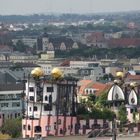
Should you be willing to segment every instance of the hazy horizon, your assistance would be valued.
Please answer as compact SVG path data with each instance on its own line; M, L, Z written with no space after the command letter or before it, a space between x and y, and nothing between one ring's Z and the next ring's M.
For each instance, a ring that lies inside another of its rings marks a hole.
M116 12L135 11L140 10L140 0L104 0L106 2L103 2L103 0L1 0L0 0L1 4L0 5L0 15L22 15L41 14L45 14L56 13L60 14L65 13L75 13L79 14L96 13L104 13Z

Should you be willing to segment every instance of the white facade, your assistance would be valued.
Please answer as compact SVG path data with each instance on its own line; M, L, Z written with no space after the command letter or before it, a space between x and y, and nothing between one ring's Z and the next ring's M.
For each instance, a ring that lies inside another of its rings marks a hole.
M26 112L27 116L32 117L39 118L40 116L41 115L49 115L47 114L55 115L55 107L56 106L52 105L52 110L46 109L45 110L45 105L49 105L50 104L49 101L49 97L53 98L52 99L52 104L56 102L57 92L57 86L55 84L51 85L50 83L45 83L43 87L43 101L41 102L37 102L37 95L36 93L37 87L36 87L34 82L29 82L31 83L26 83L26 100L28 100L28 104L26 110ZM52 92L49 91L50 88L52 88ZM41 111L41 114L40 113Z

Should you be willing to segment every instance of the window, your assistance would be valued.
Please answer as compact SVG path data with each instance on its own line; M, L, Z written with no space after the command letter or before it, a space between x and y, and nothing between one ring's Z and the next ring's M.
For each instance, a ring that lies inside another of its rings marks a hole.
M30 96L29 99L30 101L34 101L34 96Z
M29 111L32 111L32 108L30 106Z
M86 94L88 94L88 89L86 89Z
M29 92L34 92L34 87L29 87Z
M92 94L92 90L90 90L90 94Z
M49 104L45 104L47 105L44 105L44 111L49 111Z
M49 130L51 130L51 126L49 125L50 126L46 126L46 131Z
M45 101L48 101L48 96L46 94L45 99Z
M36 133L40 133L41 131L41 127L39 126L35 126L34 132Z
M26 125L23 125L23 130L27 129L26 128Z
M52 103L52 95L49 95L49 103Z
M37 106L34 106L34 111L37 111Z
M31 126L29 124L28 126L28 130L31 130Z
M8 107L8 103L1 103L1 107Z
M47 87L47 92L54 92L54 91L53 87Z
M58 123L60 126L61 122L61 119L58 119Z
M20 102L13 102L12 105L12 107L20 107Z
M60 132L60 134L63 134L63 131L61 127Z
M69 126L68 124L68 130L72 129L71 128L70 124Z
M17 118L17 113L15 113L15 118Z
M51 111L52 110L52 106L49 104L45 104L44 107L44 111Z

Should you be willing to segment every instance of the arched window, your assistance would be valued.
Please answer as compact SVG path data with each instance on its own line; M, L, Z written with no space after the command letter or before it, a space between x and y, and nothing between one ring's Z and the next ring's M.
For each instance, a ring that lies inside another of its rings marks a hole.
M52 95L49 95L49 103L52 103Z
M90 94L92 94L92 90L90 90Z
M88 89L86 89L86 94L88 94Z
M31 126L29 124L28 126L28 130L31 130Z
M48 96L46 94L45 99L45 101L48 101Z

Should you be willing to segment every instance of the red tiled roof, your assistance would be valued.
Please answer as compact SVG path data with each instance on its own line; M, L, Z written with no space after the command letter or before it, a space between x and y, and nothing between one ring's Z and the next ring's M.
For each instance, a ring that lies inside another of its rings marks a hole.
M113 46L127 46L134 45L135 46L140 45L140 38L121 38L117 39L112 39L108 40L108 45Z
M103 33L101 32L95 32L91 33L91 34L87 36L86 40L88 41L86 42L99 42L104 40Z
M64 60L61 64L61 66L69 66L70 64L70 60Z
M92 80L80 80L78 83L79 88L79 92L78 90L79 94L84 94L84 90L87 86L89 84L93 82Z
M102 92L110 88L112 86L109 84L105 84L97 82L95 82L91 80L81 80L79 83L79 94L80 94L84 95L85 93L85 88L89 88L87 87L95 89L96 90L95 93L96 97L97 96Z
M140 80L140 75L127 75L126 79L129 80Z
M109 88L112 86L108 84L104 84L102 83L97 82L93 84L93 88L98 90L95 92L96 97L97 96L99 96L101 92L102 92L109 89Z

